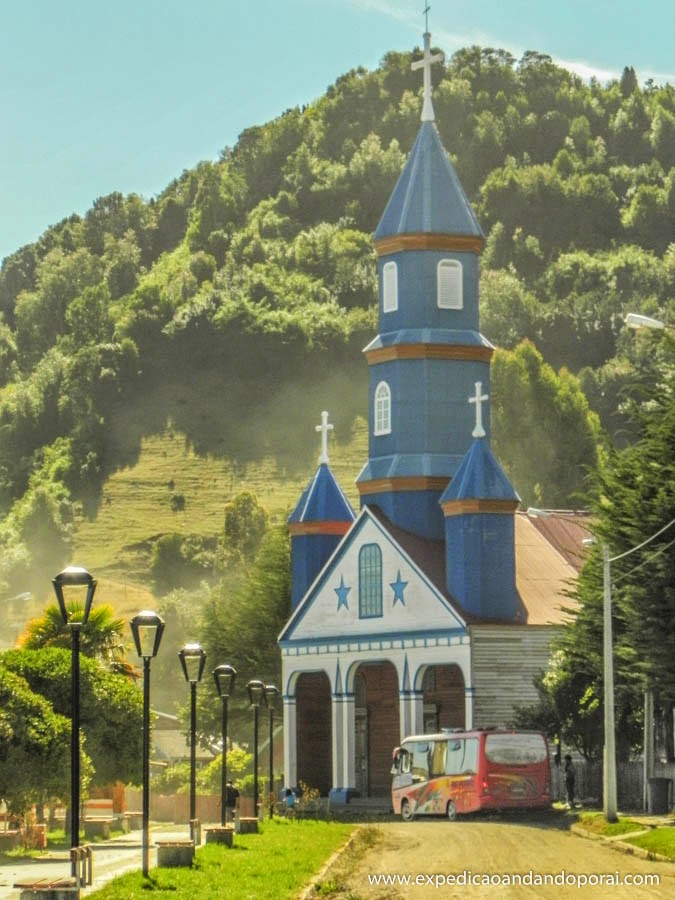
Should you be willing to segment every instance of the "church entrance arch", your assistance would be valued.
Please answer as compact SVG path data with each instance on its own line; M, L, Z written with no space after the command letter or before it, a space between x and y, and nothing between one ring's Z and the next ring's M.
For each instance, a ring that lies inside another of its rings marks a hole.
M465 684L463 675L459 666L455 664L428 666L424 672L422 682L424 713L423 711L424 732L437 732L443 728L464 728L466 723L465 702Z
M332 785L332 738L331 715L331 691L329 678L324 671L299 674L296 686L296 714L297 780L312 788L318 788L322 796L328 795Z
M395 666L388 661L380 663L363 663L359 665L354 677L355 707L355 750L356 786L361 796L379 797L389 795L391 787L390 769L393 749L400 743L399 692L398 676Z

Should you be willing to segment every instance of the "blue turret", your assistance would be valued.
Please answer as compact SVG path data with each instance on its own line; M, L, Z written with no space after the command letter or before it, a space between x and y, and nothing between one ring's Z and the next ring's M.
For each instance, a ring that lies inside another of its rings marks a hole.
M440 501L445 518L446 564L446 582L448 590L467 612L482 618L514 621L519 619L520 605L515 584L515 512L520 500L491 451L485 437L481 434L479 396L486 398L479 389L473 399L477 402L475 438L461 465Z
M364 349L370 369L369 401L370 405L369 460L357 479L362 503L378 505L394 523L425 538L443 539L444 525L438 501L469 447L472 423L465 397L477 381L489 385L489 364L493 348L478 332L478 257L484 243L484 236L434 126L428 72L431 61L429 37L425 35L425 100L423 121L414 146L373 237L378 257L379 295L379 335Z
M296 607L355 519L354 511L336 481L328 465L327 435L333 426L327 423L328 413L322 412L322 425L316 428L322 432L322 452L317 470L288 519L289 531L291 539L292 587L292 609Z

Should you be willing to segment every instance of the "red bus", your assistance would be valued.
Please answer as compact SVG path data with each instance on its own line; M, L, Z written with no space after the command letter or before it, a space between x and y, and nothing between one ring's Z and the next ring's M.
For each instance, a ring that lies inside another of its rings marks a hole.
M460 814L490 809L551 807L551 781L548 745L544 735L536 732L488 729L470 731L446 730L439 733L407 737L394 751L392 795L393 812L409 822L417 815L444 815L452 821Z

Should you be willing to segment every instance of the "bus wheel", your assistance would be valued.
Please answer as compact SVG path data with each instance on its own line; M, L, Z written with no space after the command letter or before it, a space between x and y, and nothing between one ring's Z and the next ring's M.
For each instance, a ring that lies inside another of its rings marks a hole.
M407 799L403 799L401 805L401 816L402 820L408 822L413 821L414 817L413 809L410 803Z
M457 808L455 803L451 799L448 803L446 811L446 816L449 821L457 821Z

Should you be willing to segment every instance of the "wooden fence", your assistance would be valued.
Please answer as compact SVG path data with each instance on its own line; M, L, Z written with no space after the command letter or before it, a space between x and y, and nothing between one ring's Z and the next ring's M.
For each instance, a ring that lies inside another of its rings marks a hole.
M630 810L643 810L644 786L644 769L642 761L617 764L617 805L621 811ZM600 762L589 763L576 760L575 765L576 778L575 793L578 800L585 805L602 805L602 766ZM553 767L553 800L566 800L563 768ZM656 763L654 777L671 779L675 784L675 764Z

